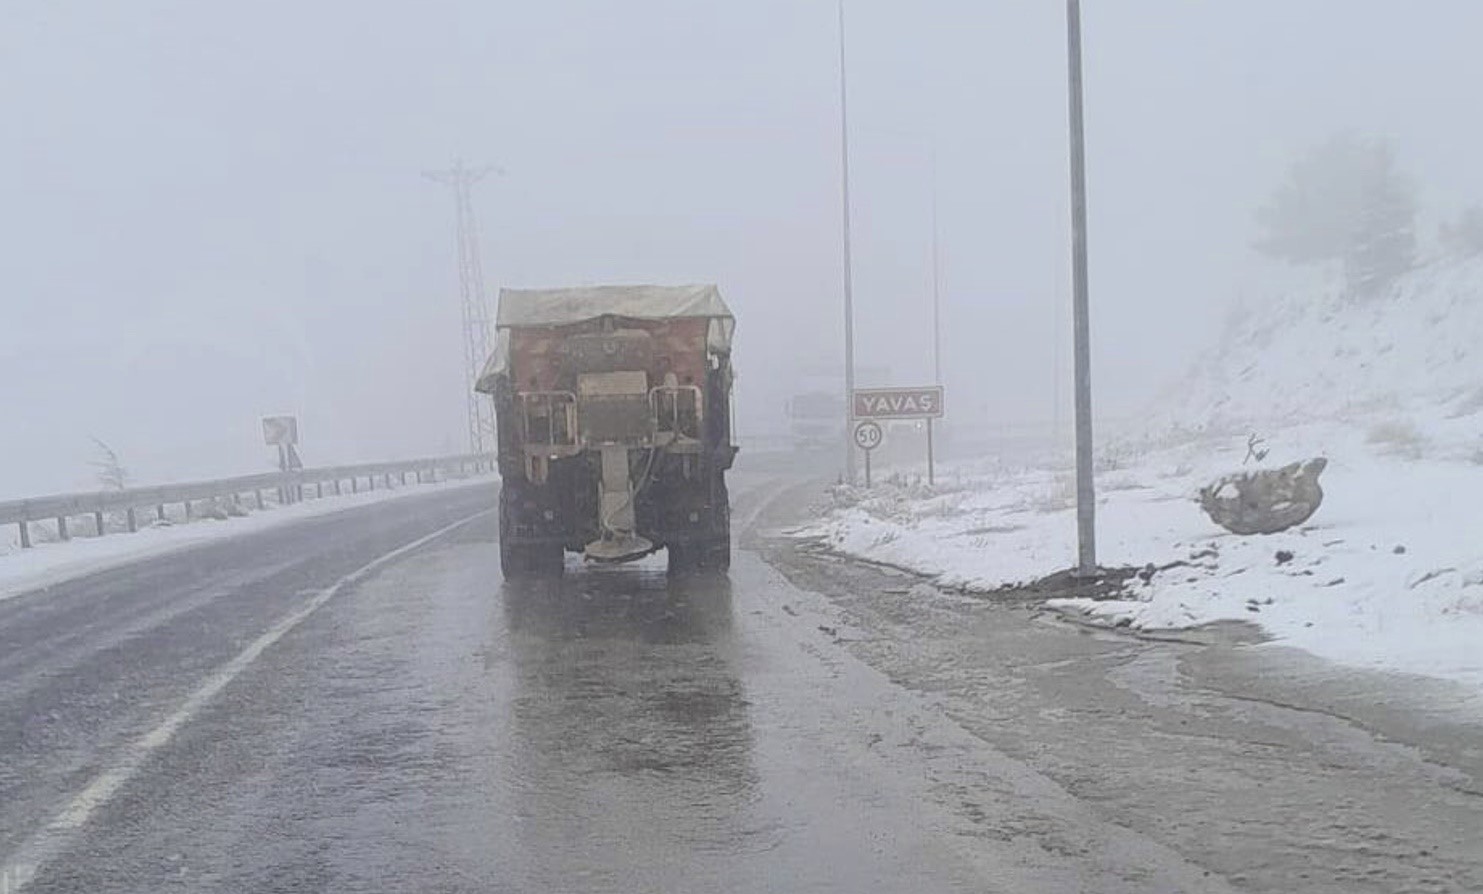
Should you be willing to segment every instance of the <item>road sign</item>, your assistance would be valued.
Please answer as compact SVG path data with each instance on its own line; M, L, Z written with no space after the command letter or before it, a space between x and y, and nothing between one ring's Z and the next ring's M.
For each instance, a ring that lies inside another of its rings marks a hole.
M852 417L858 419L933 419L943 417L943 387L939 385L921 387L856 389L853 393L852 406Z
M268 446L290 446L298 443L297 419L293 416L271 416L262 418L262 423L265 442Z
M880 425L870 420L858 422L854 430L854 442L860 448L866 451L871 451L880 445L883 439L883 431Z

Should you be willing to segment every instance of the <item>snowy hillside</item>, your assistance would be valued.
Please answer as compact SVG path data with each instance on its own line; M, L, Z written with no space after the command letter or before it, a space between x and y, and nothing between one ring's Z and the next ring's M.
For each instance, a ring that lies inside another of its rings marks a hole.
M1413 437L1426 455L1471 457L1483 403L1483 257L1466 261L1437 261L1402 277L1387 294L1361 301L1345 296L1338 276L1254 304L1233 318L1219 346L1152 420L1154 433L1189 432L1224 434L1274 430L1309 422L1335 422L1384 436Z

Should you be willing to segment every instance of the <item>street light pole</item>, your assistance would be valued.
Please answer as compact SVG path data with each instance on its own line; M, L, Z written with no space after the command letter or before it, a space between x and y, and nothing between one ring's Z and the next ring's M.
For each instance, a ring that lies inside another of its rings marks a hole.
M941 346L941 323L939 257L939 230L937 156L934 148L931 157L931 256L934 384L942 384Z
M1088 286L1085 151L1083 107L1080 0L1067 0L1069 117L1072 217L1072 232L1075 424L1078 543L1078 577L1091 578L1097 575L1095 539L1095 494L1093 470L1093 437L1091 411L1090 346Z
M854 484L856 472L855 446L850 424L853 416L854 366L854 329L852 287L851 220L846 65L844 1L838 2L840 79L840 104L843 246L844 377L844 421L845 475L847 483Z
M937 158L935 146L931 154L931 247L932 303L934 385L943 386L941 356L941 317L940 294ZM928 463L928 485L935 485L934 419L928 418L926 424Z

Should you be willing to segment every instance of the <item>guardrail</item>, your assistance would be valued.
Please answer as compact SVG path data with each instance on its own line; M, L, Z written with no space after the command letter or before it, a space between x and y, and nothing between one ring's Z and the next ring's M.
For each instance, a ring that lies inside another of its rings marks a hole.
M352 494L359 491L362 478L368 490L375 490L378 479L388 488L396 477L405 485L409 475L415 475L418 483L437 480L438 473L459 475L492 471L496 464L494 455L468 454L402 461L341 466L268 473L204 481L86 493L63 494L0 502L0 525L18 524L22 548L33 546L29 524L55 520L59 538L69 540L68 518L92 515L97 537L107 532L103 513L124 511L127 531L136 532L139 525L138 510L153 508L157 519L166 519L166 505L182 504L187 521L194 517L194 502L226 498L239 505L243 496L252 495L258 509L265 508L264 492L278 493L280 502L292 502L288 495L301 496L305 488L312 487L316 497L324 497L327 485L335 496L345 492L344 483Z

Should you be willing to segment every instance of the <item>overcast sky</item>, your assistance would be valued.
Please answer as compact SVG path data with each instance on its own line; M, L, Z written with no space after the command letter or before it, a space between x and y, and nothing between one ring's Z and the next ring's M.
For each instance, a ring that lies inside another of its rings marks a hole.
M0 38L0 332L0 495L89 487L90 435L108 440L144 481L255 471L270 461L257 422L264 413L298 413L307 463L377 459L463 449L461 348L449 195L419 175L459 156L505 169L476 190L488 286L717 281L736 311L743 430L777 428L796 370L839 362L841 277L836 5L828 0L544 2L262 2L9 0ZM1342 127L1391 136L1433 213L1483 198L1475 86L1483 80L1483 5L1473 0L1229 0L1085 0L1094 359L1099 411L1134 414L1181 374L1215 332L1227 303L1253 280L1250 215L1294 153ZM848 22L859 357L904 384L929 379L931 158L936 157L949 416L966 421L1049 421L1065 401L1069 359L1064 8L1057 0L849 0Z

